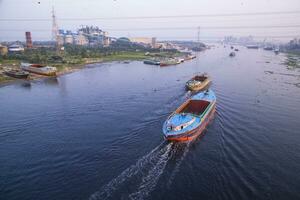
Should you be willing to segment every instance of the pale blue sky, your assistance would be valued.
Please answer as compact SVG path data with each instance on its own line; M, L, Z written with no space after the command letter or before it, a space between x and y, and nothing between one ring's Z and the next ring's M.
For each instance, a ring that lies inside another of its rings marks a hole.
M51 18L51 9L54 5L58 21L59 28L75 30L79 26L83 24L96 25L103 29L125 29L155 27L175 27L242 26L300 25L300 14L257 16L205 17L194 18L154 19L120 20L103 20L81 21L62 21L58 18L77 18L110 17L137 16L153 16L176 15L209 14L240 13L290 11L300 11L300 0L228 0L224 1L218 0L84 0L0 0L0 19L6 19L10 18L25 19L30 18L37 19ZM0 41L7 40L24 40L24 30L32 31L33 40L46 40L51 38L51 21L26 22L14 22L0 21ZM300 35L300 28L278 29L222 29L208 29L202 28L200 36L204 39L215 37L222 37L226 35L238 35L273 36ZM131 37L142 36L155 36L162 39L171 38L196 38L197 31L196 30L154 30L142 31L130 30L121 32L119 31L108 31L111 36L127 36ZM34 31L38 29L43 31Z

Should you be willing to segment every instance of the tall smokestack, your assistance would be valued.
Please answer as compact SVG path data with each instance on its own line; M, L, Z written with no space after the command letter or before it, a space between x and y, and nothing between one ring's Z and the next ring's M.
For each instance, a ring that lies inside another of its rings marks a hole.
M26 47L28 48L32 48L33 47L32 42L31 36L31 32L27 32L25 33L26 37Z

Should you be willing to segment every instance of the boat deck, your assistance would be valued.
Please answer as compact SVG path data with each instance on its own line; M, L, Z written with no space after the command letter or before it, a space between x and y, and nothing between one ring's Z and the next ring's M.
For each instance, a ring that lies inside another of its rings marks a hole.
M211 102L200 100L190 100L184 107L179 110L178 109L178 113L190 113L195 115L199 115L199 116L206 110L210 103Z

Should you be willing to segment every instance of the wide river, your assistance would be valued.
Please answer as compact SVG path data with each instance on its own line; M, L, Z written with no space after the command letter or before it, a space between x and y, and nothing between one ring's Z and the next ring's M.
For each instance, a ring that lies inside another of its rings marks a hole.
M231 50L222 46L217 46L209 50L197 54L197 58L176 66L164 67L145 65L138 61L127 64L120 62L90 65L85 69L53 79L34 81L30 84L18 83L0 87L0 200L58 200L137 199L176 199L300 199L300 69L288 69L285 63L286 55L262 50L253 50L238 46L240 50L233 59L228 56ZM169 143L163 140L162 125L167 116L191 95L184 87L186 81L198 72L206 72L211 76L213 83L211 87L217 95L217 111L214 119L203 136L190 143Z

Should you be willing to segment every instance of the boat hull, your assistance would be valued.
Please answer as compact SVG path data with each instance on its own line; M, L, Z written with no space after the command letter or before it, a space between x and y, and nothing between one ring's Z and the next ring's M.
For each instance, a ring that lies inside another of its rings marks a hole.
M179 64L175 62L173 63L160 63L161 68L162 67L167 66L175 65Z
M160 65L160 62L156 61L146 60L142 63L146 64L151 65Z
M21 74L19 74L11 72L4 72L6 75L14 78L23 79L28 79L26 78L30 75L29 74L28 72Z
M23 67L22 69L25 71L33 73L40 75L47 76L56 76L56 71L52 70L46 71L41 70L41 68L29 67Z
M247 48L250 49L259 49L259 47L255 45L248 45Z
M209 111L202 120L203 120L203 123L196 128L190 131L183 133L179 135L171 135L165 136L165 139L168 141L173 141L177 142L190 141L195 139L201 135L212 120L214 117L214 116L216 109L216 102L214 102Z

